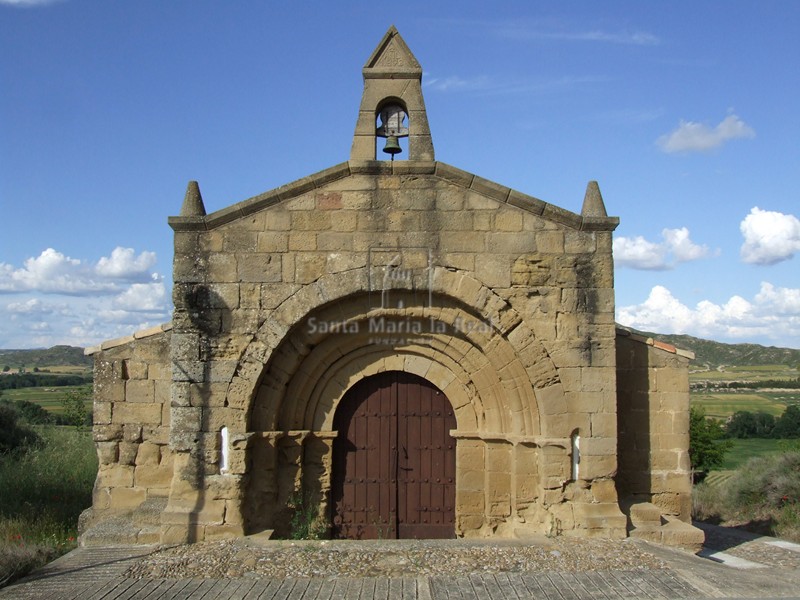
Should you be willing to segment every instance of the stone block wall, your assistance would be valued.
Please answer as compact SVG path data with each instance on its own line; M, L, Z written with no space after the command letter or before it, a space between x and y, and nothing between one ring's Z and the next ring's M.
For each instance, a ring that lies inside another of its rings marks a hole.
M631 502L650 502L661 509L662 514L674 516L688 523L691 519L691 472L689 456L689 398L688 363L694 357L692 353L680 350L671 345L618 329L617 342L617 384L619 437L617 485L621 500Z
M100 347L88 349L87 353L93 354L95 362L94 375L93 435L99 457L99 469L93 493L94 517L134 510L149 498L168 496L172 482L173 458L169 445L171 372L169 360L170 334L169 325L141 332L127 338L106 342Z
M598 503L591 489L613 479L616 468L615 330L611 236L616 218L580 216L439 162L349 162L206 216L170 217L175 234L174 311L171 356L173 368L171 449L186 457L176 463L176 480L196 483L171 496L166 518L180 525L208 495L208 478L217 472L219 428L228 426L242 469L230 474L239 477L241 512L230 496L223 521L198 523L205 535L232 520L246 529L280 525L286 499L299 492L324 497L327 478L316 440L329 438L337 394L377 368L406 370L439 382L456 409L459 456L481 451L483 459L474 475L460 458L457 510L459 533L484 535L523 523L542 530L550 512L561 511L555 529L599 528L598 522L573 516L572 502ZM564 493L570 478L571 435L582 435L580 492ZM404 327L416 322L422 329L413 336L368 331L370 318ZM396 276L381 280L394 267ZM323 401L327 411L312 409Z

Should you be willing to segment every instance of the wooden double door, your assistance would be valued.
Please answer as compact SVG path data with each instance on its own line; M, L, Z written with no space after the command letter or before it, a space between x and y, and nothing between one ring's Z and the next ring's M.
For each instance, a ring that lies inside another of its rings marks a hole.
M365 378L352 387L341 401L334 418L334 427L339 432L333 446L332 502L334 535L341 538L364 539L455 538L455 441L450 434L456 423L452 407L444 393L423 378L403 372L391 371Z

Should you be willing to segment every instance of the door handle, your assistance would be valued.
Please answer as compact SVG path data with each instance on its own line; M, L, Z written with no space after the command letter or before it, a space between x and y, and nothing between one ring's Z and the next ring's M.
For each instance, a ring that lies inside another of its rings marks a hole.
M401 445L402 450L404 455L403 457L407 462L408 460L408 453L406 447L403 445ZM404 471L411 471L414 469L411 467L403 466L399 466L400 469Z

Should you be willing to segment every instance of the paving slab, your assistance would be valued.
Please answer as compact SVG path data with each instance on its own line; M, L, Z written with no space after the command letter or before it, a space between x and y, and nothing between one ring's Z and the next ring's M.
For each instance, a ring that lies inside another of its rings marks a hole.
M647 568L622 570L506 572L420 577L409 576L278 578L260 578L250 575L226 578L133 578L124 576L130 567L154 551L155 547L80 548L57 560L21 581L0 590L0 600L323 600L366 600L487 600L540 599L544 600L625 599L771 598L800 598L800 570L780 553L796 556L794 547L775 539L736 533L733 538L723 531L709 530L708 539L719 545L704 549L708 556L724 554L762 557L763 567L756 569L741 568L742 561L719 562L655 544L637 541L666 564L667 568Z

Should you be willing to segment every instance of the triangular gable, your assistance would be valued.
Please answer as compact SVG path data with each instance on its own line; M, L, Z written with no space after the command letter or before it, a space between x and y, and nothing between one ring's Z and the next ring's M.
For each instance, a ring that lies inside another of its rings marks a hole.
M376 71L383 73L407 74L414 77L422 74L421 66L400 35L395 27L391 26L367 61L364 67L364 75L368 77L371 71Z
M613 231L619 223L619 217L598 216L594 214L578 214L439 161L431 162L401 162L343 163L230 206L205 216L172 216L167 220L174 231L199 231L210 230L315 190L322 190L330 183L358 175L416 175L434 177L464 189L478 193L497 202L499 206L507 204L539 216L546 220L564 225L576 230L591 231ZM586 193L599 194L599 189L593 181Z

